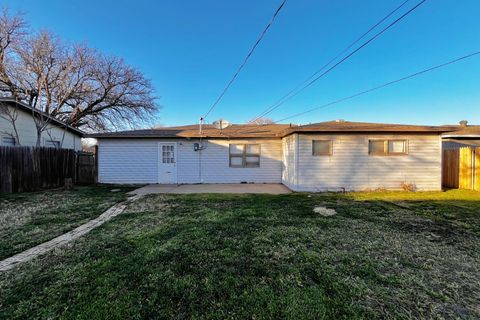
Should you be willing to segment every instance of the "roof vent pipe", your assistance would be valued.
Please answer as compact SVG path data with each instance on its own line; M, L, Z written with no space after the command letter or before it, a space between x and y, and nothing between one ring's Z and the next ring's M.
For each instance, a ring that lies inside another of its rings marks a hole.
M466 120L461 120L459 123L460 126L465 127L468 125L468 121Z

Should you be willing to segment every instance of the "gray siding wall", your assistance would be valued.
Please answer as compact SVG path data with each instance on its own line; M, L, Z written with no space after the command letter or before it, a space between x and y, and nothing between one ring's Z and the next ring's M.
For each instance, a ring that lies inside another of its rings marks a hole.
M359 190L383 188L390 189L401 189L401 182L413 183L418 190L441 190L441 138L437 135L304 135L300 134L298 138L298 151L297 184L292 189L299 191L341 190L343 187L347 190ZM372 156L368 154L368 139L408 139L408 155L390 156ZM333 141L333 156L312 156L312 143L313 139L329 139Z
M243 182L266 183L280 183L282 175L282 143L281 139L275 140L204 140L202 144L206 147L200 151L195 152L192 144L200 142L196 140L180 140L170 141L177 142L177 183L238 183ZM158 183L158 142L169 142L168 140L146 139L99 139L99 182L106 183ZM260 168L229 168L229 144L259 143L261 148Z
M41 145L44 146L47 140L56 140L61 142L63 138L62 148L65 148L77 150L81 150L81 138L78 136L57 126L48 124L46 129L42 134L41 141ZM23 146L36 146L37 136L35 123L31 114L17 109L18 117L16 121L16 125L19 136L19 143ZM5 119L0 117L0 145L2 145L2 136L8 136L14 132L14 130L11 122ZM9 107L11 111L13 109Z

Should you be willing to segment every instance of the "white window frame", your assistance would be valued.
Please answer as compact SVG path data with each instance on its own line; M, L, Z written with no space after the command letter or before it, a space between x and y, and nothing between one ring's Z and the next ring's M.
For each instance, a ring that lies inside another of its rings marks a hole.
M233 143L235 144L229 144L229 167L234 168L258 168L260 167L261 157L261 144L257 143L239 144ZM258 146L258 153L247 153L247 146L249 145L254 145ZM232 146L242 146L242 153L233 153L232 155L231 149L232 151ZM240 165L236 165L232 164L232 158L241 158L242 160L242 164ZM247 157L258 157L258 162L247 162Z

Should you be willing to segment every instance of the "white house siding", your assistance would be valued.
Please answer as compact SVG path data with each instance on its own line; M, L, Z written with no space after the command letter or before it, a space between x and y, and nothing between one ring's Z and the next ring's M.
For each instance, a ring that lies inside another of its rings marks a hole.
M31 114L21 110L17 110L18 117L15 123L19 137L19 143L23 146L36 146L37 139L36 126ZM48 124L46 130L42 132L41 143L43 147L48 139L49 140L63 141L62 148L65 148L77 150L81 150L81 137L54 125ZM0 117L0 145L2 145L4 136L9 136L14 133L13 124L9 121Z
M296 151L298 134L292 134L282 139L283 155L282 183L291 189L296 189L296 161L297 163Z
M243 182L264 183L281 183L282 171L282 143L281 139L273 140L204 140L203 144L205 148L200 151L194 151L194 143L199 143L197 139L188 140L184 139L169 140L163 139L99 139L98 158L99 182L104 183L158 183L158 142L177 142L177 183L239 183ZM229 168L229 144L244 144L246 143L259 143L261 147L260 168Z
M213 139L203 142L204 149L198 152L193 151L193 144L198 142L198 140L184 141L179 143L178 162L177 171L178 183L239 183L243 182L264 183L281 183L282 169L282 142L280 139L272 140L254 139L246 140L225 140ZM231 168L229 164L229 144L260 144L261 151L260 162L260 167L256 168Z
M105 140L101 139L98 144L98 178L100 183L158 183L158 141L145 139L139 139Z
M354 135L312 135L298 134L298 165L296 169L297 183L292 189L299 191L342 190L358 190L384 188L389 189L400 189L402 182L414 184L418 190L441 190L441 139L439 135L380 135L376 134ZM408 139L408 155L388 156L372 156L368 154L369 139ZM333 156L312 156L312 141L316 139L328 139L333 141Z

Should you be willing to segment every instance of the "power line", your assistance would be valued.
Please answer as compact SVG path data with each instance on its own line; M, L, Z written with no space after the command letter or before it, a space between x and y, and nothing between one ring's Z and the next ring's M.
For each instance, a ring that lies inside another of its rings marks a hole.
M277 102L265 110L258 116L250 122L254 122L260 118L264 116L265 112L267 112L292 94L322 71L361 40L377 27L394 14L409 2L411 0L406 0L401 4L385 16L375 24L353 42L346 47L334 57L331 59L319 69L305 80L279 99Z
M257 40L253 46L248 53L244 60L235 73L214 103L212 105L208 111L202 118L205 119L214 109L223 97L235 80L243 68L246 64L256 48L262 40L280 12L284 6L287 0L283 0L282 2L275 12L273 16L262 32Z
M372 42L388 30L407 16L415 10L420 6L428 0L422 0L413 7L398 18L380 31L353 51L322 73L311 80L307 79L304 83L308 81L308 83L292 94L287 94L283 100L282 99L276 104L266 109L259 117L255 118L255 120L268 114L272 112L283 104L290 99L296 96L301 92L312 85L321 78L330 72L345 61ZM394 10L395 11L402 7L406 3L403 3L400 7ZM392 13L388 16L390 16L394 13ZM331 63L329 62L327 66Z
M461 61L475 56L480 55L480 51L475 52L455 59L439 65L434 66L398 79L383 84L340 99L334 101L317 107L312 108L302 112L294 114L274 122L275 123L281 122L296 117L321 109L352 99L357 97L392 85L412 78L426 73Z

